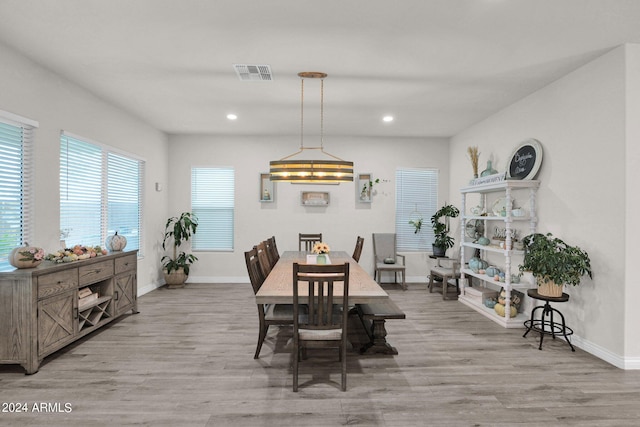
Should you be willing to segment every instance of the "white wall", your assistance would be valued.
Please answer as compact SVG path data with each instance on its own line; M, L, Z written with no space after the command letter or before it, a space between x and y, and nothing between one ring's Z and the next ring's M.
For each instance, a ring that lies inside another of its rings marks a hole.
M637 308L637 303L640 299L640 285L638 275L634 268L637 264L640 253L638 246L640 239L640 223L637 216L640 211L640 194L636 184L640 182L640 119L640 48L639 44L630 44L625 47L626 57L626 122L625 185L626 215L625 220L626 238L624 243L625 253L624 259L626 292L624 302L624 320L625 354L628 359L635 358L635 362L628 363L640 366L640 336L637 325L640 325L640 312Z
M189 280L195 282L248 281L243 253L270 236L275 235L279 251L297 250L298 232L322 232L324 240L334 249L353 251L358 234L366 239L360 263L368 271L373 272L371 232L395 232L395 172L397 167L430 167L440 169L440 195L448 195L448 140L440 138L391 140L387 139L343 138L325 137L325 150L344 159L354 161L355 172L369 172L382 182L374 187L376 194L372 204L356 203L357 194L354 182L337 185L308 185L277 183L274 203L259 203L259 172L269 172L269 160L276 160L296 151L299 145L299 137L238 137L177 135L170 137L170 154L171 159L169 192L172 196L171 216L190 209L190 193L182 189L190 189L190 170L192 166L234 166L236 174L235 250L231 253L197 253L199 260L192 269ZM330 192L330 205L326 207L304 207L299 204L301 190L326 191ZM427 253L408 255L408 279L426 281Z
M633 197L637 208L637 196L631 196L625 183L637 182L638 171L628 171L638 167L638 149L630 144L625 123L626 113L638 113L638 95L634 95L634 110L626 112L625 78L629 78L637 90L639 77L637 51L634 56L636 71L633 77L627 75L624 47L619 47L454 137L451 144L451 198L456 197L456 191L467 182L471 174L471 167L465 155L468 146L477 145L482 154L481 163L492 155L495 169L504 170L514 148L526 138L537 138L544 147L543 163L537 178L542 181L538 195L539 231L552 233L572 245L577 245L589 253L594 274L593 280L585 278L580 287L565 288L571 299L560 307L575 332L574 343L583 348L621 367L639 355L640 331L629 326L638 324L638 317L627 312L635 306L628 294L637 278L627 272L625 253L632 253L631 262L637 259L634 243L638 241L637 224L633 237L626 228L629 212L626 207L627 197ZM627 149L636 155L630 160Z
M146 174L144 227L148 234L142 251L146 256L140 260L138 272L139 289L143 292L158 283L160 272L159 260L161 248L157 247L157 235L162 233L167 210L167 192L155 192L154 182L167 183L167 136L97 97L87 91L32 62L0 43L0 109L37 121L40 125L35 134L35 235L37 240L29 243L43 247L49 253L59 248L59 137L62 130L123 150L145 159L146 163Z

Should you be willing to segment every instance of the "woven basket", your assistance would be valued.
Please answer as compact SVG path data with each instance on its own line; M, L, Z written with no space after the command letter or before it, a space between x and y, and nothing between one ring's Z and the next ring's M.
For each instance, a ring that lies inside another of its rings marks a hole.
M538 279L538 293L543 296L554 297L561 297L563 292L563 285L558 285L554 282L550 280L549 281L545 281L541 279Z

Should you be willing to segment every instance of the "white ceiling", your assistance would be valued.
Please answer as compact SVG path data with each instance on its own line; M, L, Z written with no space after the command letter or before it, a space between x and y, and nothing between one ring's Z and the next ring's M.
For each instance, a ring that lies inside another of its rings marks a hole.
M0 0L0 41L37 62L168 133L205 133L239 135L300 135L300 71L321 71L330 74L325 81L325 131L327 135L398 137L451 136L625 42L640 42L640 0L629 0L155 0ZM275 78L270 82L241 82L234 72L233 64L268 64ZM318 81L305 81L305 130L317 128ZM389 113L397 118L390 124L383 124L380 118ZM234 123L225 118L230 111L240 116Z

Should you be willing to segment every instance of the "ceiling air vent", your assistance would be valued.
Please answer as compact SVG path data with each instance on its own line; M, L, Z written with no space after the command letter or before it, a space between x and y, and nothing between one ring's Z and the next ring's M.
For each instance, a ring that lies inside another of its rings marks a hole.
M273 81L270 65L254 65L238 64L234 64L234 68L238 76L241 81Z

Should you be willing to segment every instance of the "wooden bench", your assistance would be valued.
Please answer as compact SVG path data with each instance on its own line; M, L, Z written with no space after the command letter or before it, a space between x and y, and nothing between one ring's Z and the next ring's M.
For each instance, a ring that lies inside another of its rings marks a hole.
M356 304L357 313L362 322L370 341L359 350L361 354L368 353L380 353L396 355L399 352L386 341L386 334L385 321L388 319L405 319L406 315L392 300L388 299L380 302L365 304Z

